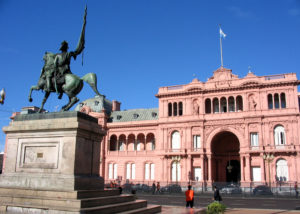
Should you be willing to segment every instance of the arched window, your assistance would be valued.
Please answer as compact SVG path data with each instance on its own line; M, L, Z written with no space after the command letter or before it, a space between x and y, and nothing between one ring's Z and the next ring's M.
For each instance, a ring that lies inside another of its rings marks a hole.
M179 109L179 116L182 116L183 114L183 106L182 102L179 102L179 107L178 105Z
M127 150L130 151L135 151L136 150L136 146L135 137L133 134L131 134L128 136L128 139L127 144L128 142Z
M168 116L172 116L172 103L168 103Z
M280 126L276 126L274 130L274 135L275 145L285 145L286 143L285 131L283 126L279 125Z
M114 135L113 134L110 138L110 145L109 150L112 151L117 151L117 137Z
M237 96L236 101L236 105L237 111L243 111L243 100L242 96Z
M146 150L155 150L155 138L153 133L149 133L146 138Z
M117 150L122 151L124 151L125 147L125 145L124 141L119 141L119 149Z
M205 102L205 113L210 114L211 112L211 100L210 99L206 99Z
M235 104L234 97L230 96L232 97L229 97L228 101L229 107L229 112L234 112L235 110Z
M180 162L176 161L174 161L173 163L172 161L171 171L172 169L171 176L172 176L171 179L172 181L176 182L180 181L181 177L180 174L181 176L181 171Z
M119 145L118 143L119 147L119 151L124 151L126 148L126 142L125 144L126 140L126 136L125 135L121 135L119 138Z
M287 161L283 159L279 159L276 163L276 179L279 181L287 181L289 180L288 167Z
M155 150L155 139L152 139L151 144L151 150Z
M227 112L227 101L225 97L222 97L221 100L221 112Z
M219 113L219 102L218 98L214 98L213 101L213 113Z
M176 131L172 133L171 141L171 145L172 149L180 149L180 133L177 131Z
M155 164L151 163L146 163L145 166L145 180L154 180L155 178Z
M281 104L281 108L286 108L286 102L285 93L281 93L280 98Z
M175 103L177 102L173 103L173 116L177 116L177 103Z
M141 143L138 139L137 142L136 150L139 151L141 150Z
M117 171L118 165L114 163L109 163L108 166L108 178L111 179L117 179L118 175L117 176Z
M268 94L268 109L273 109L273 99L272 94Z
M127 163L126 168L126 179L135 179L135 164L133 163Z
M279 95L276 93L274 96L274 101L275 109L279 109Z

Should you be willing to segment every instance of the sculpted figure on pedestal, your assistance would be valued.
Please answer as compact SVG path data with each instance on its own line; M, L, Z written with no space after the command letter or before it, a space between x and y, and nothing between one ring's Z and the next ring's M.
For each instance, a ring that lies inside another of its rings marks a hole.
M92 88L97 95L102 96L97 89L97 79L96 74L92 73L88 73L81 78L73 74L72 73L70 67L71 59L76 60L77 56L82 53L84 49L85 41L85 33L87 10L86 6L84 16L82 29L77 48L73 51L68 52L69 47L67 42L65 41L62 42L60 48L61 53L53 54L55 53L46 52L43 58L45 63L42 69L40 77L37 85L31 87L29 95L29 101L32 102L32 98L31 95L33 90L43 90L45 93L39 112L41 112L51 92L55 92L59 95L58 98L61 99L64 93L68 95L69 99L68 103L62 107L62 111L66 111L70 109L70 108L80 100L76 96L81 90L83 86L83 81L87 82Z

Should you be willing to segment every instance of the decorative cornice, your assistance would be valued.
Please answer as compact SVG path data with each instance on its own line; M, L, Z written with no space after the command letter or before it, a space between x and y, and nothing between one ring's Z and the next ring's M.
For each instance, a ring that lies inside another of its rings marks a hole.
M199 89L201 88L196 89L196 88L193 90L181 91L169 93L169 92L161 94L158 94L154 95L158 98L161 98L178 96L182 96L198 94L205 94L219 92L238 91L246 90L251 89L258 89L275 87L288 86L295 86L300 85L300 80L293 80L295 81L283 82L278 82L268 83L258 84L244 85L232 87L217 88L211 89Z

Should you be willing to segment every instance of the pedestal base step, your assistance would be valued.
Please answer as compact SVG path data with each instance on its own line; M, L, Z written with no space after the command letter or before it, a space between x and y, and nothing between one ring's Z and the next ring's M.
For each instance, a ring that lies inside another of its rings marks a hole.
M135 195L127 194L120 195L118 190L93 190L81 191L65 192L43 191L35 190L13 189L0 189L0 212L12 213L45 214L78 214L87 213L85 214L96 213L106 214L115 213L122 213L127 214L136 213L158 213L162 210L160 206L151 206L147 207L147 201L143 200L135 200Z

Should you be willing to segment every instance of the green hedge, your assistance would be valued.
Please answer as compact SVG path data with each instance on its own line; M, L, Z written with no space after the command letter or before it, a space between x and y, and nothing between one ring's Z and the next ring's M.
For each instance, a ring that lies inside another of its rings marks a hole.
M225 205L218 202L212 202L212 203L208 205L207 210L207 212L205 213L210 214L220 214L225 212L226 207Z

